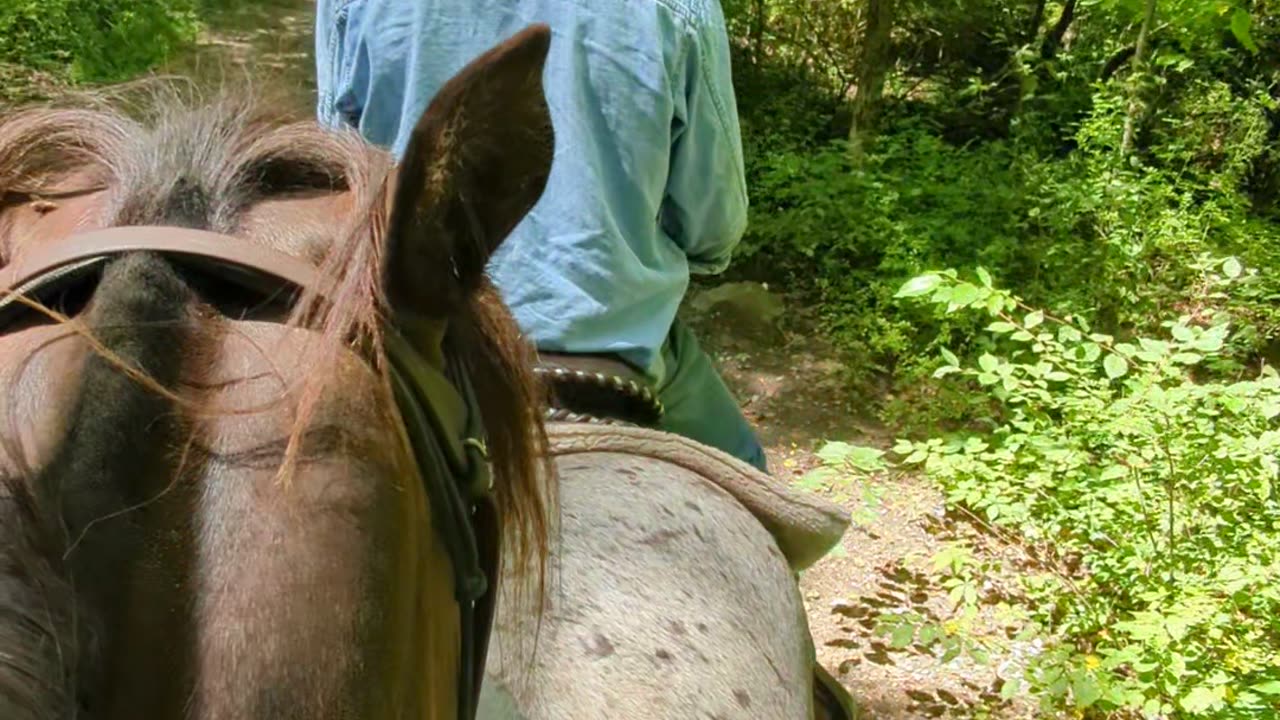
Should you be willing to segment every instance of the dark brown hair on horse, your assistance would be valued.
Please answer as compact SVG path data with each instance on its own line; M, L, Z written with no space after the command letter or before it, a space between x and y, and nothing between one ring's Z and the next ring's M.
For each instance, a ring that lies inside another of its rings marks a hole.
M0 118L0 262L11 263L41 243L110 226L183 226L246 239L316 264L324 281L284 311L251 302L228 286L191 274L158 253L130 252L109 262L96 282L73 288L0 331L0 475L0 716L8 720L217 718L224 720L455 718L458 624L449 559L430 521L428 499L407 455L381 354L381 327L391 322L429 357L440 355L441 327L472 378L487 433L509 563L537 571L546 555L551 485L530 352L483 273L488 258L542 194L552 157L552 130L540 79L550 32L535 26L474 61L442 89L422 117L401 166L354 135L276 119L259 105L229 96L198 107L165 90L134 106L94 99L28 109Z

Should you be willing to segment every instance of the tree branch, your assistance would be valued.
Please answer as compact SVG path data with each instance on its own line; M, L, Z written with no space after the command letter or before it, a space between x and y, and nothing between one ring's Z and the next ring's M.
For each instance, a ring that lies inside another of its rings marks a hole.
M1136 51L1136 46L1131 45L1121 50L1111 57L1104 66L1100 74L1100 80L1105 82L1109 80L1120 68L1132 58Z

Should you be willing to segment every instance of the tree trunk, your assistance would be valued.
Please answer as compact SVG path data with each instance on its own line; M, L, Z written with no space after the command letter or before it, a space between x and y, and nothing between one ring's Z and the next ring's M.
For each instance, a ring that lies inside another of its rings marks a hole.
M1074 19L1078 0L1067 0L1059 17L1053 28L1046 37L1041 48L1041 55L1043 59L1048 60L1053 58L1062 44L1064 38Z
M873 136L883 97L884 86L890 63L890 38L894 16L895 0L866 0L865 11L865 24L860 44L858 66L856 73L856 92L852 105L852 122L849 134L849 139L855 159L860 160Z
M1145 13L1136 44L1132 62L1132 69L1130 99L1124 127L1121 148L1121 156L1128 156L1132 148L1136 119L1142 109L1139 96L1142 80L1141 76L1147 57L1148 37L1156 12L1157 0L1147 0Z

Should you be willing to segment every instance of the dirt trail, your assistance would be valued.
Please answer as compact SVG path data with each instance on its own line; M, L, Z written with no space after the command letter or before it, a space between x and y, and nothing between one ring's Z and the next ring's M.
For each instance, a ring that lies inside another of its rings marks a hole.
M911 610L940 621L950 617L945 591L918 572L926 557L939 549L943 540L966 531L944 517L941 494L916 477L882 477L869 480L842 479L838 483L805 481L803 485L846 507L855 521L838 549L805 572L800 581L820 661L852 692L864 717L891 720L948 717L1026 717L1029 711L1018 702L987 716L974 707L979 698L994 700L994 670L958 660L942 669L923 648L892 649L872 631L880 614ZM893 440L883 427L865 416L868 403L852 395L842 377L843 368L834 349L819 336L817 319L802 303L773 295L782 315L772 324L733 313L702 309L695 290L684 312L754 423L769 456L773 475L797 483L822 464L816 454L828 439L887 448ZM990 624L980 631L994 632L1000 629Z
M167 64L159 72L193 78L200 86L215 86L224 78L235 81L246 79L253 85L269 87L272 93L282 93L282 99L300 112L308 112L315 106L315 82L313 32L315 0L232 0L229 6L205 18L207 27L200 35L194 48Z
M933 660L918 650L894 651L870 632L879 613L912 609L945 618L945 593L922 579L908 558L938 549L942 498L934 491L914 479L881 479L873 485L824 486L819 490L843 505L860 521L845 537L840 548L805 573L801 583L820 660L853 692L863 718L902 719L975 716L970 703L988 690L994 677L989 669L956 663L941 672ZM784 321L762 332L758 323L740 324L689 302L683 312L721 368L766 445L774 475L795 482L819 464L814 452L829 438L876 445L889 442L882 429L862 418L866 403L848 393L835 352L817 336L815 319L798 303L786 303ZM241 74L279 85L301 112L315 107L312 26L313 0L258 0L214 16L194 53L173 62L166 70L216 82L220 77ZM878 501L866 503L867 494L878 495Z

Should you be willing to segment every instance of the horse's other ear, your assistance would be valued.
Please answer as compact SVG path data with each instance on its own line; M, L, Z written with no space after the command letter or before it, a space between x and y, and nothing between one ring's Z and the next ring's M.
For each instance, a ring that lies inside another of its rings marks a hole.
M551 167L554 145L553 129L541 78L551 38L548 26L534 24L472 61L440 89L414 128L395 180L382 279L392 311L430 317L446 317L457 311L480 282L489 258L542 195Z

